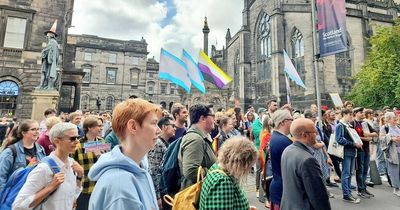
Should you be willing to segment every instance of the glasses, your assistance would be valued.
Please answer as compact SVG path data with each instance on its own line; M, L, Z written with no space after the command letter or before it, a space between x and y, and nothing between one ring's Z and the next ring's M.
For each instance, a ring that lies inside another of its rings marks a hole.
M215 117L215 114L207 114L207 116Z
M64 137L64 139L70 140L72 142L79 140L80 136L73 136L71 137Z
M165 124L165 126L173 126L171 127L176 128L176 125L174 124Z

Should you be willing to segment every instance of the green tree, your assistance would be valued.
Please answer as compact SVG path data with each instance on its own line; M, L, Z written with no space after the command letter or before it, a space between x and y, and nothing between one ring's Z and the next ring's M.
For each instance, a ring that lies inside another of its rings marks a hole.
M384 106L400 106L400 19L398 19L393 27L379 27L376 34L369 39L371 46L367 59L359 72L356 76L356 84L347 98L351 99L355 104L366 107L376 108L380 108Z

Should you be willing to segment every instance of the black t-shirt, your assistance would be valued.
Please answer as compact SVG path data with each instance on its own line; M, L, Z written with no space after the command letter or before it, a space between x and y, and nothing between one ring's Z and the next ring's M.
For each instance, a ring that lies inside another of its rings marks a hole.
M37 161L36 153L37 155L36 146L32 146L34 147L30 149L24 147L24 151L26 158L26 163L27 165L31 165L36 164L38 160Z

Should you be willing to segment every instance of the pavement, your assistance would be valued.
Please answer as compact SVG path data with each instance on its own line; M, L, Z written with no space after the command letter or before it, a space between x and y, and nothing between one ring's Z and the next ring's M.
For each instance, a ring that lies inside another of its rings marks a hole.
M381 185L376 185L373 187L368 187L368 189L375 197L368 199L364 199L360 198L361 202L358 204L347 203L342 200L342 193L339 182L339 187L328 187L328 189L335 197L330 199L332 210L344 210L342 209L351 210L400 210L400 197L393 194L393 190L386 181ZM259 210L265 210L264 204L258 201L256 197L255 182L255 174L250 174L248 178L247 183L244 187L244 189L248 197L251 206L255 206ZM353 191L353 196L357 198L357 192ZM357 185L356 184L355 180L353 176L353 185Z

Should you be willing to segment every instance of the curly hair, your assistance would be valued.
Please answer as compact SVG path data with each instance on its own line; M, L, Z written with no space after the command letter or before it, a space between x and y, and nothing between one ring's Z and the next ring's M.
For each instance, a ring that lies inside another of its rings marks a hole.
M248 138L241 136L237 136L232 138L231 138L224 142L218 152L218 157L217 162L224 170L228 174L233 177L240 182L241 182L246 178L252 167L255 163L258 157L258 153L253 143Z

